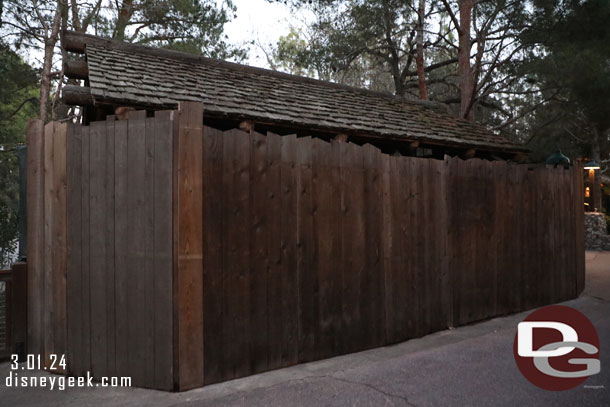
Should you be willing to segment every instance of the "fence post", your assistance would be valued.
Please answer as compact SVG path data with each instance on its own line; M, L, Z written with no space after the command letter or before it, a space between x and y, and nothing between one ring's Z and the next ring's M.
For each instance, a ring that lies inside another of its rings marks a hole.
M203 191L202 187L203 167L203 104L193 102L180 103L177 115L178 129L174 131L174 158L173 162L174 214L174 261L174 381L176 390L184 390L204 386L203 355Z
M43 193L44 183L44 124L42 120L34 119L28 122L26 135L27 149L27 214L28 222L27 226L28 260L27 311L28 315L27 322L27 353L38 354L42 353L42 293L43 283L42 276L44 265L44 197Z
M66 350L66 261L67 254L66 237L66 137L67 125L53 122L46 125L40 120L31 120L28 124L26 137L27 145L27 231L28 253L27 294L27 353L43 355L47 364L49 354L64 354Z

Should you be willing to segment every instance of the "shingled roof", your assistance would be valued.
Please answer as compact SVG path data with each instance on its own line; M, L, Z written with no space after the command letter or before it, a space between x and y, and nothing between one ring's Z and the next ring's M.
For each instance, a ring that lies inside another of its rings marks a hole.
M88 80L93 103L101 105L115 104L141 106L152 108L175 108L179 101L202 101L207 115L272 123L280 125L298 125L326 131L415 141L459 147L518 152L525 149L480 125L454 117L437 104L417 101L263 69L166 50L117 42L77 33L67 33L64 47L69 50L84 49L88 68Z

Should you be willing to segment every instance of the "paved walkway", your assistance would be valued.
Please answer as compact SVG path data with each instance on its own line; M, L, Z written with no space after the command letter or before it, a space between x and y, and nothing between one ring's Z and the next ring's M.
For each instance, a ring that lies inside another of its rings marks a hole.
M585 292L580 298L564 303L584 312L597 328L601 343L601 373L590 378L581 386L565 392L549 392L538 389L524 379L515 365L512 350L512 345L517 325L529 312L493 319L485 322L436 333L397 345L297 366L182 393L168 393L132 388L53 391L38 389L9 389L0 384L0 406L108 406L113 405L136 406L205 406L209 405L236 406L352 406L361 405L384 406L491 406L610 406L610 253L587 253L587 283ZM6 375L9 366L4 364L0 366L0 379Z
M586 252L585 258L586 260L586 270L587 270L584 295L587 295L601 299L610 300L610 252Z

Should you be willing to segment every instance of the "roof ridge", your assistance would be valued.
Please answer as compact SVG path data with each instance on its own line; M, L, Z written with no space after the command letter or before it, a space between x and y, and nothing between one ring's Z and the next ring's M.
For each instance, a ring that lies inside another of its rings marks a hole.
M447 106L440 102L425 100L411 99L385 92L371 90L324 80L282 72L264 68L187 53L173 50L126 42L68 30L63 33L62 38L69 38L71 45L75 42L82 43L83 46L90 45L135 52L196 64L204 63L208 65L226 68L236 71L257 74L289 80L300 83L304 83L354 92L370 96L374 96L408 104L417 105L447 112ZM69 51L77 49L72 47L66 49Z

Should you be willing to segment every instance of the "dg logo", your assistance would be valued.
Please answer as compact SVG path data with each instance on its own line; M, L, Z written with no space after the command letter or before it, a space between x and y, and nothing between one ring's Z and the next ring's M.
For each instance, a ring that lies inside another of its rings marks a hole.
M513 346L514 355L518 367L524 376L533 384L543 389L557 391L571 389L583 383L587 378L600 372L599 349L599 339L595 328L586 316L574 309L566 306L553 305L541 308L530 314L523 322L519 323Z

